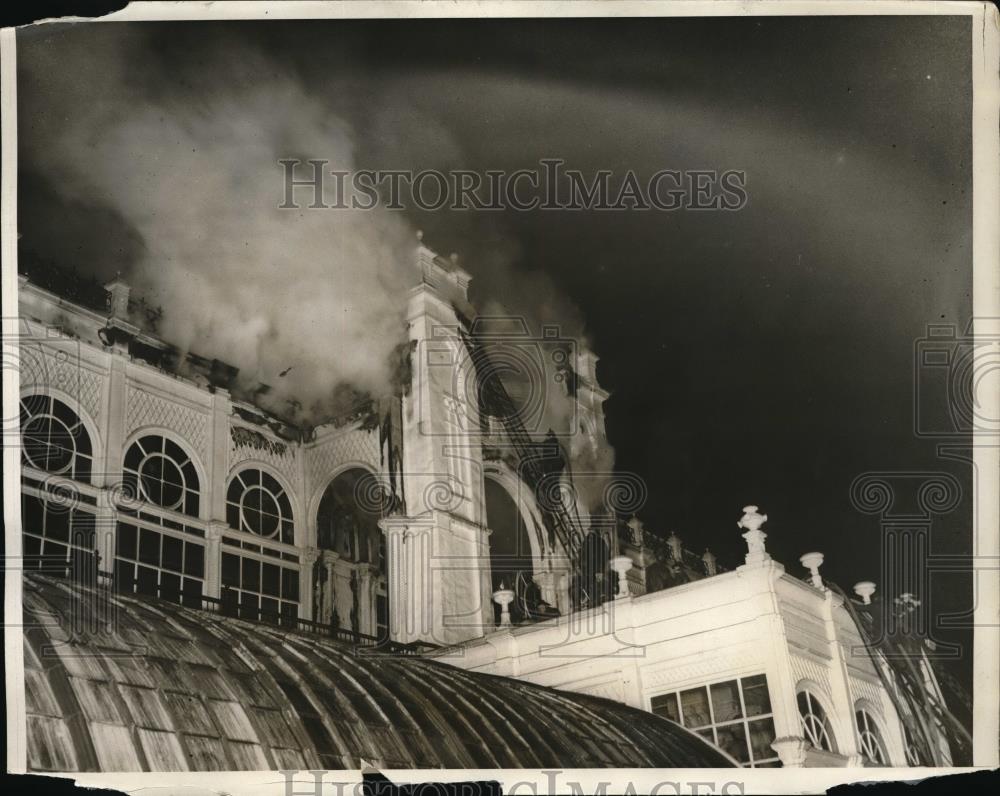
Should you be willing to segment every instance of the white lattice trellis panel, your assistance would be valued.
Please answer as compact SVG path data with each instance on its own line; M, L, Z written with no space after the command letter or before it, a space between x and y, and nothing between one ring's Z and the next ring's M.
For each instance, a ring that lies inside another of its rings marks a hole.
M74 408L85 412L94 423L99 421L104 382L104 376L81 360L79 341L58 339L41 343L32 340L22 341L19 355L21 392L25 394L38 390L43 391L47 388L58 390L73 399Z
M649 689L662 689L689 685L697 683L704 683L723 675L729 674L732 670L731 662L717 656L713 656L686 664L667 668L645 669L642 674L644 686Z
M131 434L134 430L147 426L159 427L173 431L189 444L200 458L203 465L209 461L208 448L209 414L182 403L172 401L150 393L130 383L127 394L126 434Z
M379 434L377 429L368 430L356 429L347 431L320 442L305 450L306 462L310 490L317 488L325 483L333 472L345 463L364 463L377 472L380 468Z
M821 687L825 694L829 695L830 687L829 683L830 679L828 667L810 658L793 654L791 658L792 669L796 683L804 679L812 681Z

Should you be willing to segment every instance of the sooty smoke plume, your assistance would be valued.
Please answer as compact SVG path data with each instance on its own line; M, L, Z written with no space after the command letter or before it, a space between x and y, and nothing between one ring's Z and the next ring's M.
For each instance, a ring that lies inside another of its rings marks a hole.
M103 278L117 269L145 300L164 309L157 333L182 350L217 358L239 367L239 385L247 394L263 383L271 388L256 401L280 415L313 425L344 409L343 394L391 392L396 346L405 339L406 293L420 278L415 265L416 225L397 210L310 209L304 200L298 209L280 209L285 182L281 159L323 159L342 172L372 166L358 161L359 146L382 163L416 167L429 158L439 167L462 164L462 146L399 95L391 96L392 114L357 114L357 91L342 74L321 87L309 85L298 72L242 41L230 41L219 53L200 52L170 81L149 52L147 37L101 38L98 57L67 59L88 67L68 75L55 54L94 46L70 33L25 76L29 97L43 96L47 110L35 115L46 125L44 151L32 151L32 139L25 142L32 164L52 182L63 201L101 202L141 236L140 254L130 263L73 263ZM472 292L483 315L521 315L535 336L543 323L557 323L563 334L585 346L583 320L578 310L545 273L520 273L514 266L519 248L496 221L476 219L471 234L493 242L485 254L462 265L489 287ZM614 463L612 447L578 435L565 446L574 471L606 473ZM547 368L545 414L540 429L568 427L574 414L573 398L553 388L555 371ZM580 483L583 504L597 505L601 478Z

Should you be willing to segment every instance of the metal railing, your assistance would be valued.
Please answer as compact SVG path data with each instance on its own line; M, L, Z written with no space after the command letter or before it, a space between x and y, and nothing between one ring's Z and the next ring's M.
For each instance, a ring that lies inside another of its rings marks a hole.
M223 596L217 598L203 593L199 590L167 587L116 578L115 574L97 567L95 562L87 573L81 572L81 564L70 559L57 560L44 556L38 556L40 567L25 566L26 570L58 577L71 578L83 584L120 595L138 598L151 598L197 610L201 610L231 618L340 641L371 654L383 654L415 656L437 649L438 645L427 642L402 643L325 623L305 619L293 614L272 611L225 596L227 592L235 596L235 592L223 588Z

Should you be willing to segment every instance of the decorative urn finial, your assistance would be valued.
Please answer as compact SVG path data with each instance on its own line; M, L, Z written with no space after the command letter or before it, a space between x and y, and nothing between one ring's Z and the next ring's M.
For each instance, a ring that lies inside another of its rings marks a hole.
M858 597L862 600L863 604L867 605L871 604L871 598L876 590L876 583L869 581L863 581L855 584L854 583L853 590Z
M717 574L717 558L707 547L702 557L702 560L704 564L706 573L709 576L713 576Z
M824 556L822 552L812 552L804 554L800 558L801 564L810 571L812 585L816 588L821 590L825 590L822 578L819 572L819 567L823 564Z
M634 565L630 557L622 555L612 558L609 563L611 567L617 575L618 581L618 589L616 595L616 599L626 598L630 596L627 578L628 571L632 569Z
M501 608L501 615L499 625L500 628L510 627L512 623L509 608L510 603L514 600L515 596L514 591L505 587L502 580L499 589L493 593L493 599Z
M760 514L756 505L748 505L743 508L744 513L737 525L746 531L742 536L748 545L748 553L746 557L746 564L758 564L770 559L765 547L766 533L759 529L768 519L766 514Z

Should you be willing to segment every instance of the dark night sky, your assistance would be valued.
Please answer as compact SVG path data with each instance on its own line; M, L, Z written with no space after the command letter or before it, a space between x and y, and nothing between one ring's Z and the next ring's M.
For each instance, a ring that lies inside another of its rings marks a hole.
M67 197L45 148L96 95L109 104L173 97L196 103L219 92L218 63L235 92L266 77L271 64L297 77L307 94L335 104L354 132L357 164L373 168L514 169L556 156L579 170L740 169L747 171L749 205L738 213L655 212L409 213L434 249L459 252L475 278L473 292L517 304L524 289L510 284L513 275L533 286L543 273L578 307L608 390L607 428L619 469L639 473L649 485L646 526L663 533L675 530L693 550L709 545L731 567L745 550L736 525L742 505L755 502L770 515L768 549L798 575L798 555L814 548L826 552L825 574L847 587L864 578L880 579L878 521L852 509L847 489L856 475L869 470L948 470L961 478L969 499L934 527L936 551L968 551L971 491L968 469L938 459L933 444L913 436L913 345L932 321L965 325L971 312L971 66L969 18L913 17L453 21L106 25L32 32L19 37L22 248L105 276L140 259L149 241L98 198ZM939 579L933 605L950 609L966 604L965 581ZM141 180L146 175L122 158L121 180ZM118 72L129 66L112 94L105 87L106 70Z

